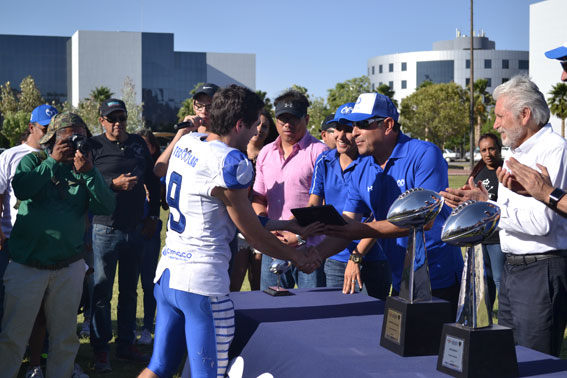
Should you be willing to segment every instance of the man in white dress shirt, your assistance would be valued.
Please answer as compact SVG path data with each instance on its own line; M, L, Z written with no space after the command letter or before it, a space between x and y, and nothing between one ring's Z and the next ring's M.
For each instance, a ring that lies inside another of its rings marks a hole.
M534 198L523 196L500 184L498 192L498 203L502 212L499 225L502 250L507 256L500 289L498 318L499 324L513 328L515 337L518 344L549 354L559 356L567 319L567 221L550 208ZM548 123L550 114L545 98L536 85L525 76L517 76L497 87L494 92L496 121L494 127L502 136L503 145L511 147L515 160L535 169L537 164L548 167L549 176L554 187L567 188L567 142L554 132ZM469 180L468 189L448 189L440 194L445 196L448 204L454 206L468 199L488 200L487 194L480 186ZM504 169L509 169L505 162Z

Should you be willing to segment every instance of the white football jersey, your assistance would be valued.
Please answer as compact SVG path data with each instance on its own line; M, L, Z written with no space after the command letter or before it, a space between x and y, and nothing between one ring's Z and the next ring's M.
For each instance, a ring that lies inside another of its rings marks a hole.
M236 229L226 210L224 203L211 195L213 188L218 187L233 189L247 188L251 185L253 178L253 168L251 163L243 153L217 140L208 142L204 134L191 133L182 137L174 147L169 162L166 180L167 200L170 210L166 240L156 272L155 283L166 268L170 270L170 288L210 296L225 295L229 293L229 282L228 267L231 256L229 244L235 235Z

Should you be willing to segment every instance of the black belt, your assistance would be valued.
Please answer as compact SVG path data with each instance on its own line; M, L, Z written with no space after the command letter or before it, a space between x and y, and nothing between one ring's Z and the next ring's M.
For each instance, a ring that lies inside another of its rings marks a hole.
M537 261L554 258L567 258L567 250L555 250L557 251L552 251L540 254L530 254L522 255L506 254L506 262L511 265L525 265L533 263Z

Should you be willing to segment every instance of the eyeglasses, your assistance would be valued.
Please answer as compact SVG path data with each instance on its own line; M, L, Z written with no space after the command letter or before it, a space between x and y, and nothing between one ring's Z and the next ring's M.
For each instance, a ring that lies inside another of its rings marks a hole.
M382 122L387 118L373 118L369 119L361 121L353 122L353 126L354 126L360 129L369 129L372 124L376 122Z
M36 123L33 124L34 126L44 133L47 131L47 126L40 125L40 124L36 122Z
M346 133L352 133L353 129L353 127L348 125L340 124L338 124L336 128L337 131L339 132L343 131Z
M567 59L563 60L561 60L559 61L564 71L567 72Z
M211 107L211 104L206 104L200 103L196 101L194 101L194 109L198 111L207 110L205 111L210 111Z
M121 123L127 121L127 117L125 116L111 117L105 116L104 119L108 122L113 124L116 123Z

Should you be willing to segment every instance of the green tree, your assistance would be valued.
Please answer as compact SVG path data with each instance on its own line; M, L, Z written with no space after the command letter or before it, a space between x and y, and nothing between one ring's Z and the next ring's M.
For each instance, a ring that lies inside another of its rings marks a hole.
M487 90L488 84L488 79L479 79L474 82L473 86L474 94L474 114L476 118L475 121L475 145L478 146L479 138L482 132L483 127L489 119L490 115L490 109L492 109L494 102L493 98Z
M111 92L110 88L103 86L99 86L101 87L95 87L95 89L91 90L90 95L89 93L89 98L93 99L95 102L99 104L106 100L111 98L114 94L115 93Z
M468 104L466 90L454 83L430 84L420 88L410 95L402 100L400 113L402 126L405 132L410 132L413 137L431 141L443 149L446 141L452 138L462 138L468 128Z
M562 137L565 137L565 120L567 117L567 83L559 83L553 86L549 94L551 95L547 100L552 114L561 119L561 133Z
M84 120L92 134L96 135L102 133L103 131L102 127L99 122L99 107L100 103L90 97L85 99L79 103L77 108L74 108L67 103L68 107L64 110L67 110L75 112Z
M26 112L31 113L35 107L45 103L40 91L35 85L35 80L30 76L26 76L20 84L20 91L18 95L18 110Z
M18 109L18 103L15 91L11 88L11 84L8 80L5 84L0 86L0 113L4 114L8 112L16 112Z
M122 99L125 103L128 115L128 119L127 130L130 133L134 133L145 128L145 123L143 117L143 103L136 103L136 92L135 85L132 79L128 75L123 83L122 92Z
M198 88L205 84L204 82L198 82L194 87L189 93L190 97L186 99L182 102L181 107L177 113L178 121L180 122L188 115L192 115L196 113L194 113L193 104L193 95L194 95Z
M326 117L332 113L322 97L314 97L310 102L310 106L308 110L309 119L308 130L310 134L316 137L320 137L320 128L321 124Z
M358 97L361 93L366 93L371 91L371 84L368 76L363 76L351 79L336 84L334 89L328 89L327 103L331 111L335 111L340 106L349 102L355 102Z
M256 90L256 94L264 101L265 105L265 110L269 112L272 116L272 117L276 116L274 114L273 105L270 98L268 97L267 96L267 92L260 90Z
M386 84L381 84L383 85L378 86L377 91L376 89L377 92L390 98L393 103L396 107L397 109L398 105L398 101L394 99L395 92L390 86Z
M14 146L20 143L21 136L25 131L28 126L30 117L30 113L20 110L15 112L9 111L3 114L3 121L1 133L10 142L10 146Z

